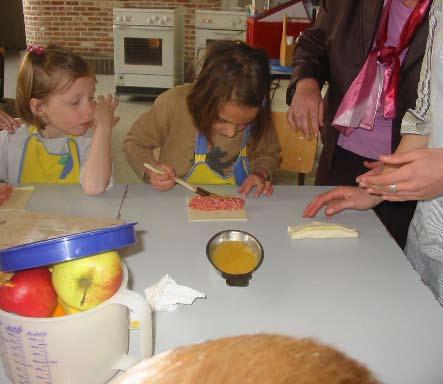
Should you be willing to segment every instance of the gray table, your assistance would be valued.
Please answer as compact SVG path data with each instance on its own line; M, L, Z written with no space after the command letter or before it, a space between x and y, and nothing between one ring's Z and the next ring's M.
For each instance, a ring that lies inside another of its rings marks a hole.
M125 185L116 185L110 190L99 196L89 196L84 194L80 185L59 186L51 185L37 185L27 206L27 210L46 213L56 213L79 216L93 216L103 218L117 218L127 186Z
M301 337L309 336L333 345L368 365L384 383L443 383L443 310L419 278L401 251L372 212L348 212L335 217L335 221L358 228L360 232L359 239L339 239L292 241L287 234L287 226L306 222L301 217L302 210L314 194L323 190L317 187L277 187L272 198L247 199L248 222L234 222L188 223L185 201L186 191L178 187L166 193L160 193L145 185L130 185L122 210L122 217L127 221L138 221L139 245L125 251L125 258L133 276L133 288L140 293L168 272L177 282L207 293L207 300L197 300L192 306L180 306L175 312L159 312L154 315L156 353L177 346L223 336L259 332L278 332ZM207 261L205 253L206 242L214 233L225 229L242 229L256 236L261 242L265 251L264 261L247 288L228 287Z
M292 241L287 234L287 226L306 222L300 217L304 207L314 194L324 189L317 187L277 187L272 198L247 199L248 222L188 223L185 201L186 191L179 187L164 193L157 192L147 185L130 185L121 208L122 217L126 222L137 221L138 243L121 252L131 272L133 289L140 293L168 272L177 282L207 293L207 300L197 300L192 306L180 306L176 311L156 313L154 317L155 353L177 346L223 336L260 332L277 332L302 337L310 336L334 346L365 363L385 383L442 383L443 379L443 310L420 280L401 251L372 212L347 212L336 217L333 221L359 228L359 239L341 239ZM229 288L207 261L205 251L206 241L218 231L233 228L247 230L261 241L265 251L264 261L247 288ZM78 187L52 187L37 187L28 208L33 210L105 217L116 217L125 191L125 186L117 186L100 197L86 197ZM7 381L0 367L0 384Z

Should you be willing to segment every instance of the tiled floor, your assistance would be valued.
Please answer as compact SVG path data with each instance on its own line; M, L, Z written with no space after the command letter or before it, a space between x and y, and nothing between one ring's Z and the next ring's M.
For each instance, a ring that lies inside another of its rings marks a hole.
M153 101L144 98L129 96L121 96L117 113L121 119L113 130L112 151L116 183L139 183L140 179L135 174L127 162L124 154L121 148L123 140L128 130L134 121L142 112L151 107ZM20 52L9 52L6 54L5 73L5 97L14 98L15 96L16 81L20 60ZM273 110L282 111L286 111L285 96L287 81L282 80L274 95L272 106ZM97 75L97 95L100 94L114 93L114 80L113 76L107 75ZM297 174L292 172L278 171L274 178L275 184L297 184ZM305 184L313 184L313 178L315 174L316 163L312 172L306 176Z

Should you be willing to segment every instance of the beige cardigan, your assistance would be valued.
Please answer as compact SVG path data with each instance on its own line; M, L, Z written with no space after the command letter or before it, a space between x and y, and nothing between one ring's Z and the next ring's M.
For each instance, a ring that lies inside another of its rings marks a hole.
M128 161L139 176L143 179L144 171L143 163L158 164L153 152L155 148L160 148L158 163L165 163L174 167L178 177L185 177L194 163L194 155L195 143L198 133L186 103L186 99L193 85L187 84L170 89L159 96L150 110L142 114L131 127L123 143L123 149L126 154ZM274 128L269 134L265 134L254 147L250 142L247 147L248 157L251 163L252 170L259 167L267 170L270 175L279 165L281 160L279 143ZM212 139L214 148L219 147L221 170L225 176L232 171L232 163L239 153L243 134L239 134L232 138L216 135Z

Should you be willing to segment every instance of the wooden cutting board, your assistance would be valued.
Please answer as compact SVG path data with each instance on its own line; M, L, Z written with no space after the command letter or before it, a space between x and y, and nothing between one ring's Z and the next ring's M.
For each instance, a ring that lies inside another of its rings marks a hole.
M2 209L0 212L0 249L3 249L15 246L72 234L123 224L123 221L109 218L97 218L57 215L30 212L13 209Z
M31 196L34 191L34 186L25 186L23 187L14 187L11 195L8 200L7 200L0 205L0 210L9 209L20 209L24 210Z

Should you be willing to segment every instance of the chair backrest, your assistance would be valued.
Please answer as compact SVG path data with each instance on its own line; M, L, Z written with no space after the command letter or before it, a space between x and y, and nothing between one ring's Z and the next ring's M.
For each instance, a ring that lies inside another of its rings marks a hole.
M272 116L274 124L281 147L282 162L280 168L284 170L293 171L305 174L310 172L313 168L317 146L317 137L306 138L301 131L297 130L296 131L292 130L286 118L286 112L272 112Z

